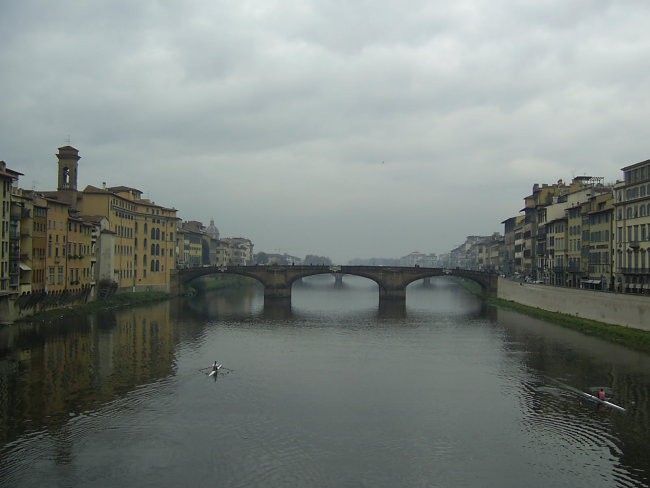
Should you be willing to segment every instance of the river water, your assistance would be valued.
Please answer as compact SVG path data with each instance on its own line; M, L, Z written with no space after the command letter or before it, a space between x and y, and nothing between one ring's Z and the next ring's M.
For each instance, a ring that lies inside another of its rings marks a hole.
M314 277L294 285L292 307L265 307L261 289L250 287L42 326L23 325L0 328L0 486L5 487L392 487L609 487L616 486L647 487L650 483L650 356L509 311L487 307L457 284L442 278L408 286L406 306L378 306L378 287L367 280L346 276L341 286L330 277ZM624 413L582 400L572 388L585 391L605 386L615 402L628 408ZM224 365L216 380L206 375L213 359Z

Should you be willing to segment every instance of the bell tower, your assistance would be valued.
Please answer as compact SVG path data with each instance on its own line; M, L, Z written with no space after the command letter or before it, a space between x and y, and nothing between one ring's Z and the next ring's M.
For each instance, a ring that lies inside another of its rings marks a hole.
M58 184L57 191L63 191L67 190L76 191L77 189L77 180L78 162L80 158L77 149L68 145L67 146L59 147L56 155L58 159Z

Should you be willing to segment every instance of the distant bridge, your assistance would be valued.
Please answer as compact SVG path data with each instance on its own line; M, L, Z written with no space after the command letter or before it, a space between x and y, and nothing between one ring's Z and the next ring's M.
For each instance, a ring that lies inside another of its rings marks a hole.
M369 266L333 266L319 265L315 266L267 265L262 266L213 266L182 269L172 271L171 292L182 294L190 281L202 276L224 274L234 274L253 278L264 285L264 299L290 299L293 282L305 277L323 274L332 274L336 276L351 275L367 278L378 284L380 301L387 300L406 300L406 287L411 283L421 279L440 276L454 276L469 279L479 284L486 295L497 296L498 274L459 269L409 267Z

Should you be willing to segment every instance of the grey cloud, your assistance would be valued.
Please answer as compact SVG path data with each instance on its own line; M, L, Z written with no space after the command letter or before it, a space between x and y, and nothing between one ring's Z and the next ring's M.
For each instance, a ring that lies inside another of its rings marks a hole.
M81 153L80 181L84 184L127 184L142 189L159 202L180 208L182 218L207 221L213 216L223 235L248 235L260 249L291 248L297 254L316 253L344 259L367 254L393 256L413 251L444 252L471 234L500 230L500 221L518 211L533 183L552 182L586 172L614 181L621 167L647 158L650 35L646 32L650 6L644 1L519 2L507 0L442 3L382 1L230 2L147 2L4 2L0 10L2 76L0 86L6 116L0 120L0 158L24 174L20 185L51 189L55 184L55 151L69 134Z

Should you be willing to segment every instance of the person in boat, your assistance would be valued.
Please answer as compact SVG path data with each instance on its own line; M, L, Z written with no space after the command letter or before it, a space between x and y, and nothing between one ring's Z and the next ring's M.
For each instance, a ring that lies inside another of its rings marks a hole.
M604 401L606 400L606 394L603 388L600 388L597 393L597 395L596 395L599 400Z

